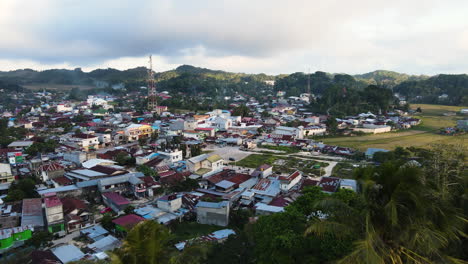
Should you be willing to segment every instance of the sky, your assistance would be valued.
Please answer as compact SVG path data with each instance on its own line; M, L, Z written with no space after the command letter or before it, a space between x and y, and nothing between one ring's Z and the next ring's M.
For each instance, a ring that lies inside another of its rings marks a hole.
M39 70L54 68L81 68L85 71L101 68L125 69L148 65L148 56L152 53L155 72L169 70L183 64L213 69L237 72L272 74L315 71L356 74L382 69L414 74L468 73L468 0L355 0L351 1L337 0L113 0L0 0L0 71L28 68Z

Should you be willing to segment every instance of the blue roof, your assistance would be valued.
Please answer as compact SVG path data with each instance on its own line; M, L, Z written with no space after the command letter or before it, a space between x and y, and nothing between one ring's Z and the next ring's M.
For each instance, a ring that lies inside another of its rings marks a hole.
M389 152L389 150L377 148L368 148L365 153L367 155L372 155L377 152Z
M213 202L209 202L199 201L196 206L197 207L217 208L220 208L228 206L230 204L226 201L219 202L217 203Z

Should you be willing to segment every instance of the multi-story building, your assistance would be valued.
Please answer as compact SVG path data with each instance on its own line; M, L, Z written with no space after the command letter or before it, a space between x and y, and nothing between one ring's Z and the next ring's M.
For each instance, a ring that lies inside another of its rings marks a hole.
M151 136L153 131L152 127L150 125L140 124L131 124L130 126L126 127L123 131L123 133L127 141L135 141L142 138L146 138Z
M59 198L55 196L44 197L46 218L47 222L48 230L51 233L55 233L61 236L66 235L65 228L63 209L63 205Z
M0 163L0 184L5 184L13 182L15 178L12 174L10 164L6 163Z

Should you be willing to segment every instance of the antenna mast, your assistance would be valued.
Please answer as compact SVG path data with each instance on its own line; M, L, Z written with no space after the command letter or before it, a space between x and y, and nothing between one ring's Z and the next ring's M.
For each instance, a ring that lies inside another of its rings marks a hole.
M310 85L310 67L308 70L307 89L307 91L309 99L309 104L313 103L312 102L312 97Z
M147 81L148 83L148 110L151 111L156 111L157 109L156 90L154 76L152 61L152 57L150 54L149 59L148 79Z

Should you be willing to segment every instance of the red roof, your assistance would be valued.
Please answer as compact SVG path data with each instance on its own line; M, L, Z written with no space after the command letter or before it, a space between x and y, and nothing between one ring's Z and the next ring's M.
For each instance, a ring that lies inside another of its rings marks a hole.
M207 131L211 131L215 129L213 128L206 128L198 127L194 130Z
M272 200L269 204L269 205L281 207L284 207L290 204L290 202L283 197L279 196L281 197L278 197Z
M110 200L114 203L118 205L123 205L131 203L125 198L119 194L115 192L106 192L108 193L104 193L103 196Z
M322 187L322 190L326 192L335 192L340 182L340 178L330 177L322 177L322 178L319 183L318 186Z
M295 172L285 177L286 176L283 176L279 177L279 180L284 181L290 182L292 181L301 175L301 173L299 171L295 171Z
M60 177L54 178L53 181L54 181L60 185L60 186L64 186L71 185L74 183L72 181L64 176L62 176Z
M134 214L130 214L114 219L112 222L117 225L121 226L127 229L130 229L139 223L145 220L143 217Z
M62 198L61 201L63 205L63 210L64 214L68 214L77 209L80 210L87 209L87 205L81 200L75 198L69 197L64 197L66 198Z
M58 197L49 197L44 199L45 200L45 204L46 208L54 207L58 206L62 206L62 203Z
M170 176L176 173L175 171L171 170L168 171L159 173L159 175L161 178Z

